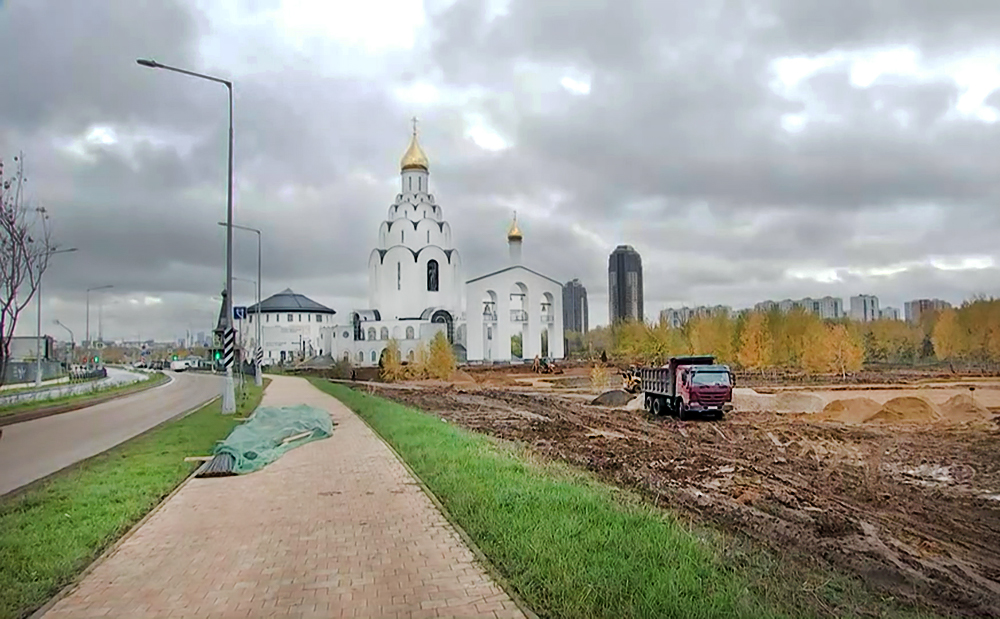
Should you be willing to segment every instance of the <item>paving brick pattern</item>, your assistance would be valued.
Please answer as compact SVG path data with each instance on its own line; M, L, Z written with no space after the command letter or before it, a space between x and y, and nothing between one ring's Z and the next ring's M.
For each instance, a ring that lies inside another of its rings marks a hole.
M297 447L260 472L238 477L191 480L125 542L44 615L48 619L63 617L181 618L218 617L389 617L394 618L455 617L524 618L524 614L482 569L467 546L392 453L354 413L301 378L275 377L265 394L265 405L310 404L330 411L337 425L332 438Z

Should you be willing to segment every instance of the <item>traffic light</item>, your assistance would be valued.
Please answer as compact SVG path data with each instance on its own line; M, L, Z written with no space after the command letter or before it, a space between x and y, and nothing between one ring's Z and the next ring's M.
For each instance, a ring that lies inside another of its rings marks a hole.
M99 359L99 357L98 356L94 356L93 361L94 363L98 363Z
M217 350L216 350L214 354L214 358L217 360L221 359L221 351Z
M176 354L172 356L172 360L175 360L175 362L178 358L178 356Z

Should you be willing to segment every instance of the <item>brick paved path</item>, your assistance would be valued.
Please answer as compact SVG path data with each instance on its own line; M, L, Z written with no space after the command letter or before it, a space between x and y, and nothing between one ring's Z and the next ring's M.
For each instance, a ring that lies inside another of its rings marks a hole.
M332 437L296 448L260 472L238 477L190 480L149 520L44 615L48 619L60 617L399 617L524 617L511 600L478 565L469 549L392 453L352 411L299 378L275 377L266 392L265 405L307 404L329 410L337 424Z

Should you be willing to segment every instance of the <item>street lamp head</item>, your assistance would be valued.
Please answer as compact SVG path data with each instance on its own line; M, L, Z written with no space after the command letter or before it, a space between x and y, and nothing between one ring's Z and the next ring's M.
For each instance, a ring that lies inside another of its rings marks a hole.
M151 68L159 68L163 65L153 60L147 59L137 59L136 62L140 65Z

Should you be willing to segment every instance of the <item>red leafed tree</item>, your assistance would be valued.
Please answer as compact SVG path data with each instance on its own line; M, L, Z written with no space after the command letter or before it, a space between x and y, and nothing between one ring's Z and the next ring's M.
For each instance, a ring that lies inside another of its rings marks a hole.
M53 250L48 224L44 209L32 207L26 203L24 185L27 180L24 174L23 155L13 158L12 170L8 170L0 159L0 386L6 381L11 342L20 313L33 298Z

